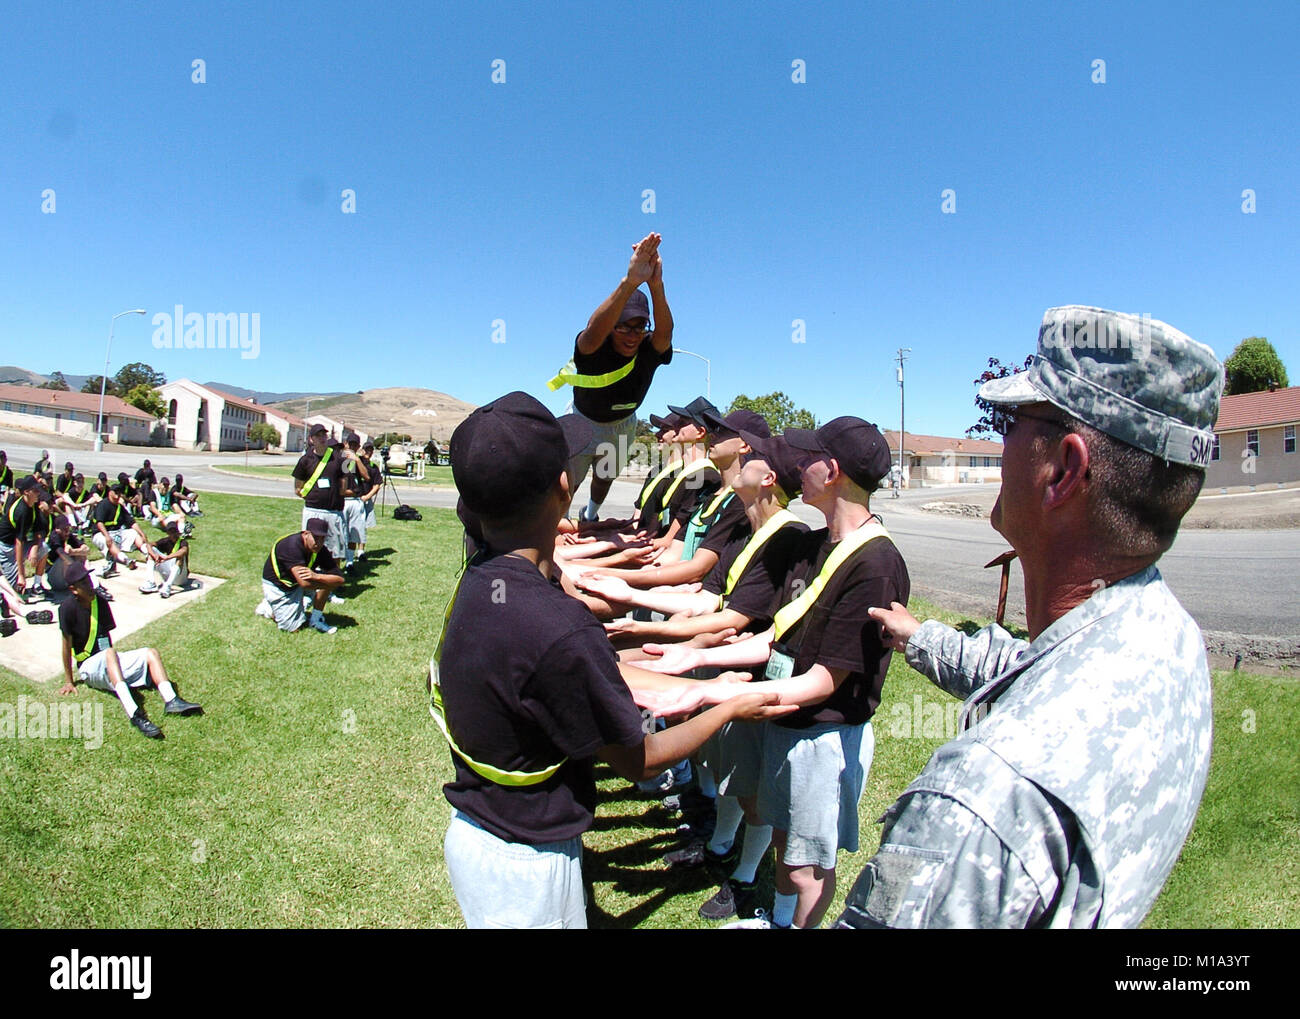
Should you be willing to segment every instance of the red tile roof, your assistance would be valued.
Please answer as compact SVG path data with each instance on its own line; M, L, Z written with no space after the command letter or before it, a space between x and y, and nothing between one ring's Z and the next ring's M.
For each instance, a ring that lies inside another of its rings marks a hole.
M1214 431L1219 432L1286 424L1300 424L1300 387L1289 388L1228 396L1221 398L1219 415Z
M60 410L98 413L100 395L38 388L31 386L0 384L0 400L32 406L38 405ZM150 421L154 420L147 413L126 403L118 397L105 395L104 400L104 414Z
M254 412L265 414L266 408L250 401L210 386L201 386L206 389L222 398L225 403L241 407Z
M906 432L905 449L912 455L940 454L947 452L964 455L979 455L1002 456L1003 450L1002 442L973 438L958 438L924 435L912 432ZM883 434L890 449L896 451L899 446L899 434L897 430L886 430Z

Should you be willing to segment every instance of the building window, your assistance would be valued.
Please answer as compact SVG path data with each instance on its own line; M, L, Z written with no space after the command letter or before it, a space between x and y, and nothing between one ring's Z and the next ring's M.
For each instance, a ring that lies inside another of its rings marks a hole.
M969 456L968 459L969 463L968 464L969 467L974 467L978 466L978 457L974 456Z
M176 399L172 399L169 404L168 415L168 424L174 426L176 423L178 404Z
M1291 454L1296 452L1296 430L1295 425L1286 425L1284 428L1284 453Z
M1218 434L1215 433L1210 458L1212 462L1220 460L1220 438Z
M1255 456L1259 456L1259 434L1257 429L1249 429L1247 433L1246 445L1248 450Z

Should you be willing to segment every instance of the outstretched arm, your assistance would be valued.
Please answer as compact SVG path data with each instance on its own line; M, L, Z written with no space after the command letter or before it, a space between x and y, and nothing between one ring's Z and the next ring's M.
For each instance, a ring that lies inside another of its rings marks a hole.
M591 354L598 350L612 330L629 298L638 287L651 279L660 238L659 234L651 233L635 245L627 273L613 292L596 310L591 317L585 330L579 335L577 343L579 351L584 354Z

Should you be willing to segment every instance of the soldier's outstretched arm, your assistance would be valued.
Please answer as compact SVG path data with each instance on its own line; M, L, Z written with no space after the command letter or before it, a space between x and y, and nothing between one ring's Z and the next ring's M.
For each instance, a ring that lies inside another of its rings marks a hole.
M967 635L934 619L920 625L907 644L906 661L911 667L954 696L963 700L1012 666L1029 647L1028 642L1016 639L998 624L992 624L971 635Z

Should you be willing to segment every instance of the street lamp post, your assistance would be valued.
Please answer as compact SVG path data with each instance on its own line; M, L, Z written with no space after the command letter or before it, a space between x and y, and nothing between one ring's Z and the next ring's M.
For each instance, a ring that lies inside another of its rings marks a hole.
M110 333L103 375L101 377L101 388L97 426L97 430L94 448L95 452L103 452L103 409L106 386L107 373L111 356L111 348L116 318L131 314L146 314L145 309L133 309L116 314L111 318Z
M706 399L711 399L711 364L710 359L698 354L679 347L673 347L673 352L694 357L703 361L706 366Z

